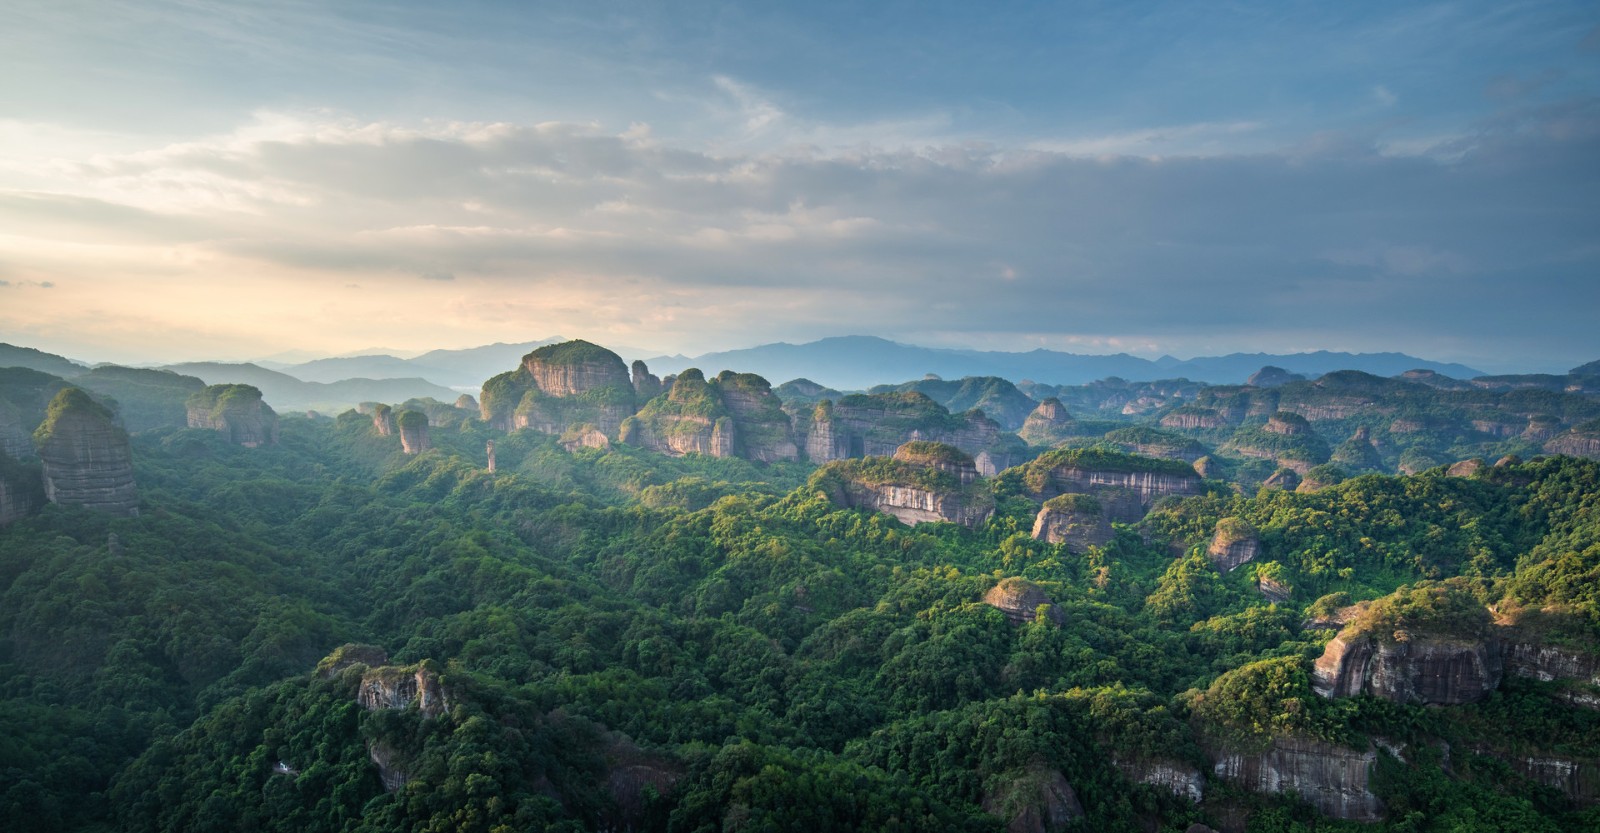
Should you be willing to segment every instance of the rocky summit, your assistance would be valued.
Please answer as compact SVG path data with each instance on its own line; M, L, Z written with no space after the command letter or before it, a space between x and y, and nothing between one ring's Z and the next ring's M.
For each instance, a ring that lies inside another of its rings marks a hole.
M189 397L186 402L188 427L219 431L232 442L248 448L277 444L278 440L278 416L263 400L260 390L251 385L239 384L210 385Z
M44 491L49 502L71 506L81 506L116 515L137 515L139 502L128 435L115 422L112 412L78 388L66 388L51 401L45 420L33 435L43 467Z

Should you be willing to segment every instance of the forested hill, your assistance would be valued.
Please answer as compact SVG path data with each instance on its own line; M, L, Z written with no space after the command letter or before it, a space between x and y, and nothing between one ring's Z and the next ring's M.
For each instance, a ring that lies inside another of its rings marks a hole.
M0 810L8 830L277 831L724 830L1201 830L1599 830L1600 463L1563 457L1511 460L1454 478L1439 466L1411 476L1362 475L1313 492L1236 490L1214 479L1107 523L1097 544L1035 538L1043 498L1083 467L1122 470L1129 482L1182 481L1179 464L1096 449L1061 451L985 480L956 449L923 442L906 455L813 465L584 445L577 436L494 430L475 418L428 427L428 450L408 455L379 417L348 412L336 419L284 416L275 443L247 449L217 430L156 428L129 437L140 507L133 517L53 503L0 529ZM865 484L983 496L990 511L974 524L903 524L890 515L842 506L835 490ZM1127 493L1045 501L1064 516L1126 508Z

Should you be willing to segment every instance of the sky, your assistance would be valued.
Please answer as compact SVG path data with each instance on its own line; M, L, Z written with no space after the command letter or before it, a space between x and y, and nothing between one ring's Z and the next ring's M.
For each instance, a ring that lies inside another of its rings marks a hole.
M1561 371L1600 356L1600 7L1591 2L1163 2L945 3L275 2L0 0L0 339L87 360L135 363L389 349L403 354L563 335L675 354L862 333L933 346L1189 357L1240 351L1400 351L1500 372Z

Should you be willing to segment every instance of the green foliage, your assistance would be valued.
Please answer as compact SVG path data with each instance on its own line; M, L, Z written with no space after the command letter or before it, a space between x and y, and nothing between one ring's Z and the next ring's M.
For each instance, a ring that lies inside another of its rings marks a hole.
M44 420L34 431L33 438L36 445L42 446L48 444L54 436L60 422L66 418L83 417L109 423L113 421L114 417L110 409L96 401L82 389L74 387L66 387L59 391L49 403Z

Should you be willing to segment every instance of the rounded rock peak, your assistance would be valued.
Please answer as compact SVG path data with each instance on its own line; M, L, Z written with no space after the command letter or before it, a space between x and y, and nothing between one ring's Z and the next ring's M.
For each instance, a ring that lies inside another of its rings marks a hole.
M1053 601L1042 589L1032 582L1019 577L1010 577L1002 580L984 595L983 602L998 609L1015 623L1034 621L1037 617L1040 605L1049 605L1048 617L1059 625L1063 616L1054 606Z

